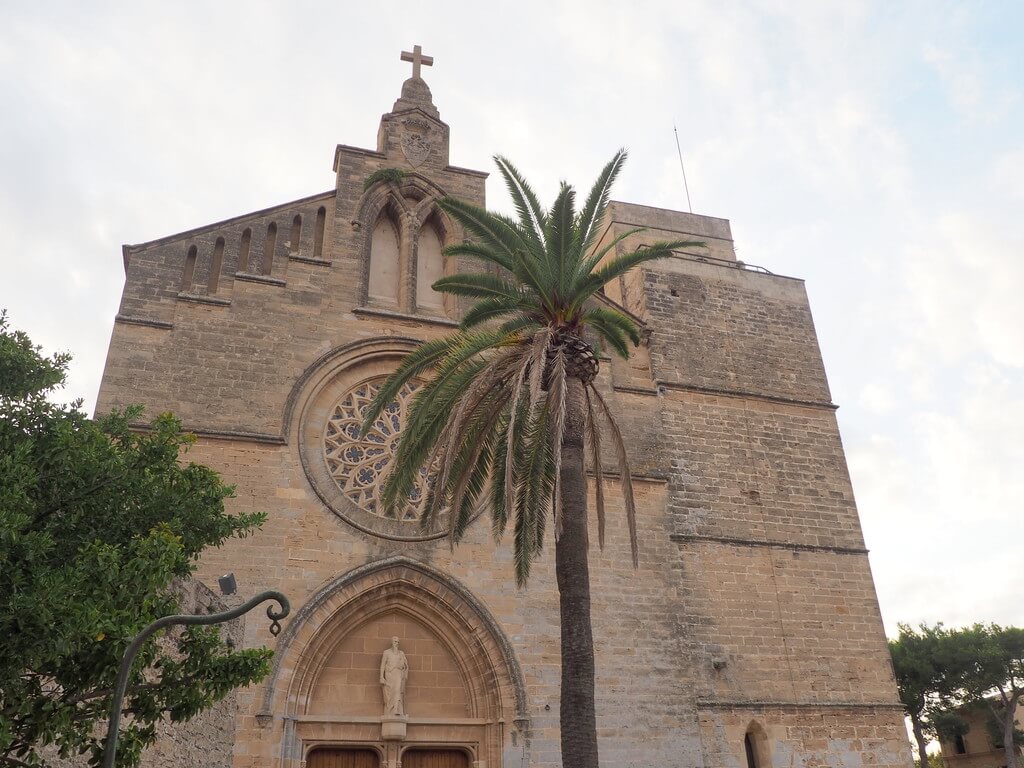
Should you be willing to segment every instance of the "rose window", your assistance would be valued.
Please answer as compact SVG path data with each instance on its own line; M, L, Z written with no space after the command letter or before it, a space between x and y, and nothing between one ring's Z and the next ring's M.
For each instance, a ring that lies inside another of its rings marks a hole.
M379 377L358 385L343 396L330 413L324 433L324 452L331 477L345 496L361 509L377 517L405 521L417 520L424 505L427 472L423 468L410 496L408 505L397 513L385 514L380 498L381 488L388 465L396 450L400 431L408 415L412 397L420 385L416 383L406 384L399 392L395 400L385 407L364 438L360 437L361 425L371 402L387 378Z

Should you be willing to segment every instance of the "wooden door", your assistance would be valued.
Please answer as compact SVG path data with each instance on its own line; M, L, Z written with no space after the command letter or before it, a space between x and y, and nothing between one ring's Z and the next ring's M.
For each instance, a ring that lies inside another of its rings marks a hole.
M374 750L366 749L340 748L320 748L311 752L307 759L307 768L380 768L381 764L379 756Z
M420 750L409 750L403 753L401 762L402 768L469 768L470 764L468 757L465 752L458 750Z

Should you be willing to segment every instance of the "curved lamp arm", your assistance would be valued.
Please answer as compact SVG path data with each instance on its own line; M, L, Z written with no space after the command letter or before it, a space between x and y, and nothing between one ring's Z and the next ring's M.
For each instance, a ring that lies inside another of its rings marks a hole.
M267 607L266 613L271 622L270 631L275 637L281 630L280 620L285 618L290 612L290 604L287 598L278 591L269 590L261 593L235 608L219 613L200 615L171 615L156 620L140 632L127 649L121 663L112 700L104 753L103 768L114 768L121 715L121 710L133 661L143 644L157 631L173 625L210 625L226 622L241 616L266 600L275 600L281 608L277 611L273 605Z

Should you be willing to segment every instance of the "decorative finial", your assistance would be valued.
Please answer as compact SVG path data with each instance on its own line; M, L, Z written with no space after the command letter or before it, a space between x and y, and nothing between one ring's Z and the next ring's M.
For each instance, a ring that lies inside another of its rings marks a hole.
M413 66L413 72L412 77L417 79L421 77L420 71L421 65L432 66L433 62L433 57L423 55L421 45L415 45L412 53L404 51L401 54L401 61L412 62Z

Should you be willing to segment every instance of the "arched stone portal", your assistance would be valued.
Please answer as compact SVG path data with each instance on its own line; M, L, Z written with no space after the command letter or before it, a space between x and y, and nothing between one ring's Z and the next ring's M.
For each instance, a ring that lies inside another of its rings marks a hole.
M266 687L259 718L280 740L280 768L295 768L317 749L371 749L381 756L381 766L397 766L404 751L417 752L417 759L448 752L466 755L467 765L501 766L503 752L513 740L526 737L525 694L521 676L510 647L492 616L462 585L431 567L401 556L373 563L340 576L317 592L298 612L277 645L274 670ZM383 689L380 683L382 655L398 637L398 647L391 657L407 669L399 710L386 713Z

